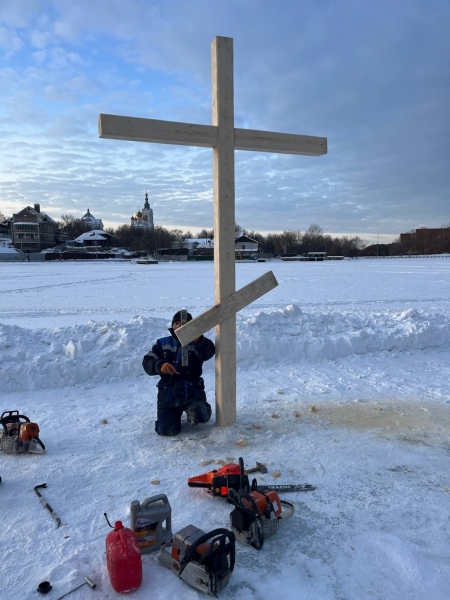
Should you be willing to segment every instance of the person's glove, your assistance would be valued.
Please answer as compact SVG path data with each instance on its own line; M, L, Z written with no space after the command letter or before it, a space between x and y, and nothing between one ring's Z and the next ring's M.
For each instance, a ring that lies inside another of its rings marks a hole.
M163 374L165 375L169 375L178 374L178 373L173 365L169 363L163 363L163 364L160 369Z

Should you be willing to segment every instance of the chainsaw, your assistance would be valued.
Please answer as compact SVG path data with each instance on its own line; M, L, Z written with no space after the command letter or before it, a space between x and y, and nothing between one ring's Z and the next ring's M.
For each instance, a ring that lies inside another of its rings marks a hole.
M207 533L192 525L188 525L176 533L171 543L163 544L158 558L162 564L170 569L181 579L193 587L211 596L216 596L229 582L235 563L235 535L227 529L220 528ZM167 549L171 544L171 552Z
M271 489L265 492L258 491L258 487L250 492L245 482L243 459L239 459L241 474L241 488L237 491L231 487L229 491L228 500L236 506L230 514L231 529L239 542L253 547L259 550L263 548L264 542L276 534L281 523L294 515L294 506L290 503L280 499L277 492Z
M210 494L228 499L229 488L238 491L245 488L248 491L253 491L266 492L270 490L278 492L295 492L312 491L317 488L313 485L309 484L275 485L270 486L266 485L257 485L257 480L253 479L251 485L247 472L241 473L240 465L233 463L229 463L217 470L213 470L201 475L189 478L188 481L188 487L205 488Z
M41 453L46 449L39 437L39 427L36 423L32 423L27 416L19 414L19 410L3 411L0 420L1 427L0 431L0 451L11 453Z

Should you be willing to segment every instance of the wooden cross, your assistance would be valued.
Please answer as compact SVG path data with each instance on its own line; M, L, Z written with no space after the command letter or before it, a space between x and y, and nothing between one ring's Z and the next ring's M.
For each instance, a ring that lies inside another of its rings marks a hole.
M241 150L319 156L327 154L327 138L234 128L233 42L232 38L216 37L211 45L212 79L212 125L201 125L103 114L99 115L99 134L101 138L182 145L213 148L214 250L215 284L215 306L176 331L182 344L186 344L215 325L216 361L215 371L216 387L216 423L222 428L236 423L236 312L277 285L275 277L269 272L239 291L235 292L235 197L234 150Z

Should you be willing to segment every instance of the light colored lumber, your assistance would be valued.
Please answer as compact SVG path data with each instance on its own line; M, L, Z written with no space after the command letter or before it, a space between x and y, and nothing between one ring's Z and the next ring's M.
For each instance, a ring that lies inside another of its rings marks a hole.
M235 149L240 150L294 154L301 155L316 156L320 156L327 153L327 138L302 135L261 131L235 128Z
M215 363L216 399L216 423L222 428L236 423L236 312L277 285L275 278L270 272L235 293L235 171L234 150L241 150L319 156L327 153L327 138L234 128L233 42L232 38L216 37L211 44L212 84L212 125L200 125L105 114L99 116L99 134L101 138L204 147L213 148L214 245L215 295L215 306L175 332L185 345L215 325L216 359Z
M194 124L106 114L99 114L99 138L194 146L214 148L217 144L218 138L218 127L211 125ZM294 154L301 155L320 156L327 153L327 138L235 128L234 133L234 149L241 150Z
M234 160L234 95L233 72L233 39L224 37L216 37L211 44L212 86L212 124L218 128L217 144L213 149L214 237L215 303L218 304L235 292L235 183ZM236 314L231 314L216 326L216 423L223 428L236 423Z
M269 271L234 293L220 303L202 313L194 319L177 329L175 333L183 346L184 346L217 325L225 321L243 308L278 286L278 283L272 271Z
M206 147L213 148L217 143L217 127L168 121L114 115L100 114L98 122L99 130L99 137L109 139L159 143Z

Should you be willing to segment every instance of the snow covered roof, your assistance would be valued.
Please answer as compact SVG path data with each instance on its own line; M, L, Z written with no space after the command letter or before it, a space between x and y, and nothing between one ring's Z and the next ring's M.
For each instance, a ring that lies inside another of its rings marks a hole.
M257 240L255 240L251 238L246 235L242 235L235 239L235 242L249 242L258 243Z
M21 251L15 248L7 247L0 245L0 253L3 254L10 253L8 254L14 253L18 253L16 252L22 253Z
M54 224L57 224L57 222L53 219L46 213L41 213L42 215L41 221L48 221Z
M84 233L77 237L74 241L80 243L81 243L86 240L105 241L107 241L109 236L110 238L111 236L105 232L101 230L92 230L92 231Z
M209 238L186 238L183 243L187 244L192 245L196 243L199 248L203 247L204 248L209 248L214 247L214 240Z

